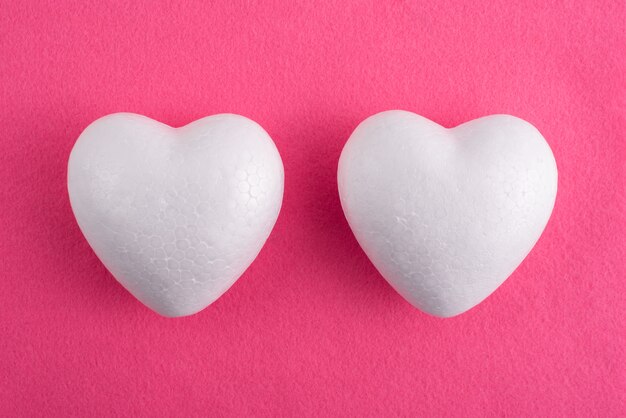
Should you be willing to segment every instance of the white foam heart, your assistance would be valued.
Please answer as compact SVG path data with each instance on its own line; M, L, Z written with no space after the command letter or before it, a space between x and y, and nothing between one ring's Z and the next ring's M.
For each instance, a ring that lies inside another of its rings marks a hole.
M256 123L240 115L224 114L207 117L177 129L136 114L119 113L106 116L94 122L81 134L70 155L68 167L68 188L72 208L81 230L98 257L121 284L143 303L162 315L171 317L189 315L200 311L221 296L249 266L261 249L276 221L282 202L284 175L282 161L270 136Z
M342 206L349 224L362 248L379 271L402 296L416 307L435 316L448 317L459 314L478 304L502 284L532 249L550 217L557 191L557 168L552 152L541 134L529 123L509 115L488 116L448 129L413 113L402 111L388 111L369 117L356 128L342 151L338 169L338 185Z

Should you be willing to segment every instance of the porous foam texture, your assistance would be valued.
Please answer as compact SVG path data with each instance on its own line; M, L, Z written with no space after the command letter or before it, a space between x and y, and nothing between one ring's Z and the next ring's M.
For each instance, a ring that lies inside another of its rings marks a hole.
M198 312L219 298L251 264L267 239L280 211L283 193L284 177L282 161L270 136L256 123L240 115L224 114L207 117L177 129L137 114L119 113L106 116L90 124L78 139L70 155L68 167L68 188L72 208L81 230L98 257L121 284L147 306L162 315L172 317L188 315Z
M349 224L362 248L379 271L404 298L416 307L432 315L443 317L455 316L478 304L499 287L523 260L539 238L552 212L557 192L557 168L551 149L537 129L527 122L509 115L493 115L470 121L452 129L447 129L421 116L405 111L386 111L368 118L357 127L343 149L338 166L338 186L342 206Z

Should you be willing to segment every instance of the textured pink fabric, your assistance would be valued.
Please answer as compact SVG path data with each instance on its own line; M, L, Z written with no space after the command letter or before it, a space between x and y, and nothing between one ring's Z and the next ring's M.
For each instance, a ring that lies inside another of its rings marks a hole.
M230 0L222 2L126 2L0 1L0 416L515 416L614 417L626 415L625 226L625 13L623 1L517 2L502 0L487 2L407 1L251 2ZM335 179L339 152L352 130L365 117L386 109L407 109L449 126L492 113L510 113L534 123L550 143L559 166L559 190L554 214L542 238L521 267L485 302L457 319L435 319L414 309L390 288L360 250L342 214ZM286 179L283 211L264 249L245 275L216 303L195 316L174 320L161 318L141 305L107 273L80 233L70 209L66 188L66 162L72 145L83 129L99 116L118 111L137 112L175 126L215 113L235 112L256 120L270 133L283 157Z

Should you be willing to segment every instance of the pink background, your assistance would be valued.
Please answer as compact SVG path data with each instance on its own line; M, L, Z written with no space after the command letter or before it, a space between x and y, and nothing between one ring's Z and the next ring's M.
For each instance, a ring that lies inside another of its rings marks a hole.
M624 173L626 18L624 1L510 2L403 1L253 2L229 0L217 3L89 2L0 1L0 416L533 416L624 416L626 412ZM552 147L559 167L559 190L555 210L546 231L527 259L499 290L478 307L457 318L441 320L416 311L389 287L360 250L343 216L336 189L336 165L342 145L359 122L375 112L397 108L410 110L449 126L492 113L511 113L536 125ZM67 157L79 133L96 118L117 111L137 112L178 127L210 113L235 112L256 120L270 133L283 157L286 178L283 208L274 230L258 259L226 295L198 315L175 320L161 318L140 304L109 275L85 242L71 214L65 183Z

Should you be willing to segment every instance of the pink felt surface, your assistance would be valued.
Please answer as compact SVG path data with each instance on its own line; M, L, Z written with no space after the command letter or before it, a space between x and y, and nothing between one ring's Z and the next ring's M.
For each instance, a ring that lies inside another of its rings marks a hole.
M0 1L0 416L513 416L616 417L626 415L625 269L624 262L625 7L623 1L518 2L376 1L319 2L117 2ZM376 112L396 108L411 110L449 127L486 114L511 113L535 124L550 143L559 166L559 190L555 210L546 231L525 262L495 294L469 313L445 321L417 312L388 286L359 248L343 216L336 189L336 165L342 146L359 121ZM213 113L236 112L256 120L272 135L283 158L286 178L283 208L275 229L257 260L226 295L197 316L174 320L161 318L141 305L110 276L88 247L72 216L66 190L66 161L73 143L84 128L99 116L118 111L137 112L176 126Z

